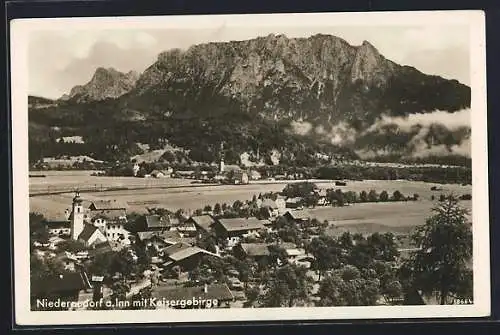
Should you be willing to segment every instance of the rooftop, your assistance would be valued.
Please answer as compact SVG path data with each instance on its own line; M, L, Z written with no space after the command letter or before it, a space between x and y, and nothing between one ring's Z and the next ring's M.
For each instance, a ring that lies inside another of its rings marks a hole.
M200 216L193 216L189 219L196 223L194 224L207 231L208 231L213 223L215 223L215 220L209 215L202 215Z
M226 231L234 231L255 230L264 229L265 227L262 221L254 217L252 218L239 218L223 219L219 219L220 224L223 226Z
M95 200L97 201L93 201L89 207L90 210L106 210L123 209L123 210L127 209L127 206L123 203L119 202L115 200Z
M94 233L98 228L91 224L86 224L83 230L77 238L85 241L88 241Z

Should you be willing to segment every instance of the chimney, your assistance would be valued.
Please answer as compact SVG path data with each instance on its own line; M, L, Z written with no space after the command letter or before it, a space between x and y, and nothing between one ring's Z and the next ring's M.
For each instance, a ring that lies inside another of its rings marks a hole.
M204 293L207 293L208 291L208 286L205 282L204 287Z

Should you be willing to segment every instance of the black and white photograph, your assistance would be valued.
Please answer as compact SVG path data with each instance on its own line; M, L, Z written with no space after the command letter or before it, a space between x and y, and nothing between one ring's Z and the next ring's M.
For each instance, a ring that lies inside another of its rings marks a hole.
M221 15L36 19L19 19L11 22L11 73L13 148L15 297L16 323L28 325L222 321L466 317L488 316L490 312L489 236L484 15L479 11Z

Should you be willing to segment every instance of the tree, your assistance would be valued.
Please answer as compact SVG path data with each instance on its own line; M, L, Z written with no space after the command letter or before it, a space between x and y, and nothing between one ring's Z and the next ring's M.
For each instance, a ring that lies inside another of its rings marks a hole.
M130 291L130 285L124 280L119 280L112 284L111 287L112 292L111 297L112 301L125 301L127 295Z
M220 215L222 213L222 209L220 204L218 203L216 203L214 207L214 211L213 209L214 215Z
M265 290L266 292L262 298L264 307L292 307L300 302L305 303L309 299L311 288L311 279L307 275L307 269L288 264L271 273L271 276L265 285Z
M394 201L400 201L404 199L404 196L402 194L399 190L397 190L393 192L392 199Z
M260 293L260 290L258 286L250 286L252 287L247 287L245 290L245 295L247 300L245 302L243 306L246 307L251 307L255 304L254 303L258 301Z
M299 182L301 183L297 183L287 184L285 188L283 189L282 194L287 197L290 198L301 197L305 197L312 194L313 193L317 190L317 186L315 183L307 182Z
M387 190L386 192L385 190L381 192L379 198L381 202L387 202L389 200L389 196Z
M468 263L472 256L472 233L470 224L467 217L469 211L459 206L458 199L450 195L438 203L436 207L432 209L434 215L428 218L425 224L417 228L415 234L412 235L412 239L421 249L413 254L403 267L402 272L403 277L411 288L420 290L426 294L438 293L441 305L444 305L451 294L457 294L467 292L472 292L472 276L466 275L469 271Z
M321 276L328 270L333 268L339 264L340 256L342 252L341 250L334 240L325 236L318 238L314 238L308 246L308 252L312 254L315 258L314 265L315 270L318 271L318 281L321 280Z
M367 197L369 202L378 202L379 198L379 197L376 191L374 190L370 190Z
M319 302L319 306L370 306L375 305L380 295L380 283L378 279L368 278L363 278L359 270L353 266L347 266L322 279L318 294L321 298Z
M39 213L30 212L29 216L30 236L31 246L36 241L42 243L47 243L49 238L48 230L46 225L46 221L43 215Z
M360 191L360 201L363 202L367 202L368 200L368 195L366 191L362 191L361 193Z

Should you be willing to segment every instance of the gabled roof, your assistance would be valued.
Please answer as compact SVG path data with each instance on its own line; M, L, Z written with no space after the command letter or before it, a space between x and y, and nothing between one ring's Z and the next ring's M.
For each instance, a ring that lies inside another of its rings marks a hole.
M169 227L170 225L169 219L156 214L154 215L146 215L145 218L147 228L151 229L152 228L162 228Z
M295 253L291 250L297 250L295 244L290 242L284 242L279 244L273 243L241 243L241 247L245 253L249 256L266 256L270 255L269 247L274 246L284 249L288 252Z
M69 272L65 272L57 276L53 276L43 279L33 279L31 283L31 290L35 295L44 294L48 294L61 292L74 291L78 291L89 288L85 280L80 273Z
M284 214L287 215L289 215L292 219L297 220L306 220L310 218L310 213L306 211L286 211L288 212Z
M163 249L163 253L168 256L172 255L173 254L189 248L193 246L192 245L187 243L181 242L175 244L170 246Z
M245 253L249 256L267 256L271 253L269 251L268 244L266 243L241 243L241 247Z
M87 214L90 219L94 220L98 218L102 218L108 220L117 220L121 218L125 218L126 216L126 210L122 209L104 209L100 210L92 210Z
M94 210L106 210L123 209L123 210L127 209L127 208L126 204L119 202L115 200L95 200L97 201L93 201L89 207L89 209Z
M207 231L208 231L215 222L215 220L209 215L203 215L199 216L193 216L189 219L195 223L195 225Z
M177 262L178 261L188 258L196 254L201 253L214 256L219 257L219 256L206 250L200 248L195 246L190 246L190 247L180 250L169 255L170 259Z
M254 217L252 218L239 218L223 219L219 219L219 222L223 227L226 231L236 231L255 230L264 229L265 227L262 221Z
M300 197L297 197L293 198L288 198L286 199L286 203L297 203L302 201L303 199Z
M226 284L213 284L206 286L206 293L204 286L188 287L158 287L154 289L152 293L154 297L160 298L164 298L168 300L177 300L181 301L192 300L194 296L196 299L200 299L211 300L216 299L219 301L224 301L233 300L234 297L229 288Z
M98 229L98 228L91 224L86 224L83 230L77 238L87 242L91 237Z
M139 232L137 233L139 240L143 241L151 239L156 237L161 239L167 242L173 240L181 239L182 238L181 234L177 231L143 231L144 232Z

